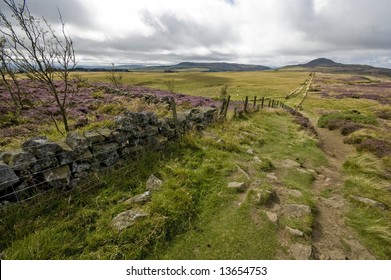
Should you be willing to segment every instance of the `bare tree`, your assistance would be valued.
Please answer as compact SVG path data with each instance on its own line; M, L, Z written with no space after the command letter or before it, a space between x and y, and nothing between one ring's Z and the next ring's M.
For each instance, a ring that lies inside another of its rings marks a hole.
M65 131L68 132L69 128L67 114L67 99L71 91L70 78L70 72L76 67L76 62L72 39L67 34L65 30L65 23L59 10L58 10L61 26L61 31L59 36L45 18L37 18L32 15L27 5L25 0L20 5L16 4L14 0L2 0L10 10L12 16L9 18L0 10L0 31L3 37L4 43L4 52L5 57L13 67L19 71L24 73L27 77L40 83L48 89L60 111ZM56 80L63 80L64 86L61 91L56 84ZM62 132L55 118L51 115L53 121L60 132Z
M2 83L6 88L11 97L14 104L18 109L24 109L25 107L24 103L26 99L20 86L19 80L17 78L15 69L11 65L9 59L7 59L7 55L5 47L5 39L0 37L0 71L1 79Z
M118 89L122 83L123 78L122 74L116 73L115 70L115 64L113 63L111 63L112 67L111 70L111 74L109 78L110 82Z

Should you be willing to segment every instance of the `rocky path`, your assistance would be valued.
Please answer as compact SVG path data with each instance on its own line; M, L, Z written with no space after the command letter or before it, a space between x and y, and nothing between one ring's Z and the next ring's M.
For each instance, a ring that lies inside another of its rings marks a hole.
M342 166L348 156L354 153L355 149L350 145L343 143L343 138L338 131L331 131L327 129L319 128L314 125L318 134L321 147L325 154L328 160L328 165L319 170L313 185L313 193L316 199L316 203L317 211L315 228L312 238L312 244L315 250L315 259L374 259L374 257L358 240L356 234L346 224L344 213L348 210L348 206L347 202L343 196L343 186L344 178Z

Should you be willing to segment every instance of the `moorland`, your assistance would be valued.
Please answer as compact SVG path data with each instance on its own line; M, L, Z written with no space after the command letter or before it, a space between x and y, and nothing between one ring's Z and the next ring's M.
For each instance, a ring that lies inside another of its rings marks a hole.
M167 106L151 101L151 96L172 96L177 99L178 111L191 109L195 106L221 106L221 100L229 95L235 104L242 104L246 96L279 100L291 108L254 108L235 117L232 109L226 118L216 122L203 131L193 131L159 151L145 151L126 162L85 179L81 187L65 192L55 191L25 202L12 204L2 208L0 228L1 235L0 250L5 259L391 259L391 253L391 122L391 78L383 73L326 70L328 66L321 65L321 72L315 67L302 65L278 70L242 72L120 72L89 72L73 73L79 89L70 101L70 122L74 129L82 132L99 127L112 127L115 117L127 111L152 111L163 117L172 114ZM45 93L29 83L30 96L38 95L25 111L12 110L5 95L1 94L1 150L13 149L28 138L43 135L55 140L65 137L53 127L48 112L56 117L55 108L39 109L39 101ZM112 226L113 217L130 209L141 209L149 215L120 232ZM126 205L123 201L144 193L146 183L152 174L161 179L163 187L146 201ZM233 183L242 183L243 189L228 188ZM111 84L113 75L117 75L118 85ZM120 95L125 91L132 95Z

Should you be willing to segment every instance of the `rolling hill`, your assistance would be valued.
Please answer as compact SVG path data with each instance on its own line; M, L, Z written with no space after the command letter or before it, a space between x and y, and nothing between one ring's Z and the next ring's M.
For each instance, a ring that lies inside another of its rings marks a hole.
M143 68L143 70L152 71L164 71L168 72L173 71L190 71L195 69L199 71L210 72L216 72L239 71L259 71L270 70L271 68L261 65L240 64L220 62L216 63L207 63L187 62L183 62L176 65L166 66L155 66Z
M363 75L381 75L391 77L391 69L386 68L382 68L365 65L353 64L346 64L338 63L326 58L319 58L304 64L290 65L279 68L280 70L301 71L305 70L306 71L320 72L329 73L345 73Z

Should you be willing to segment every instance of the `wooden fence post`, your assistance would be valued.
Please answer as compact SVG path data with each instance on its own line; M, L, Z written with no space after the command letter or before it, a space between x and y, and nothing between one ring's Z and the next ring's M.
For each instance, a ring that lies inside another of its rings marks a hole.
M227 99L224 98L222 101L222 103L220 111L220 115L224 115Z
M227 100L225 105L224 114L224 118L226 118L229 106L231 96L230 98L230 95L228 95Z
M175 133L178 138L180 133L179 131L178 118L177 116L176 103L174 98L171 98L169 102L170 102L170 107L172 111L173 115L173 117L175 125Z
M261 102L261 109L263 109L264 105L264 97L262 97Z
M257 108L256 107L257 100L257 96L254 96L253 105L253 109Z
M271 101L273 100L269 99L268 106L269 109L271 106Z
M244 112L247 112L248 102L249 97L247 96L245 97L244 108Z

